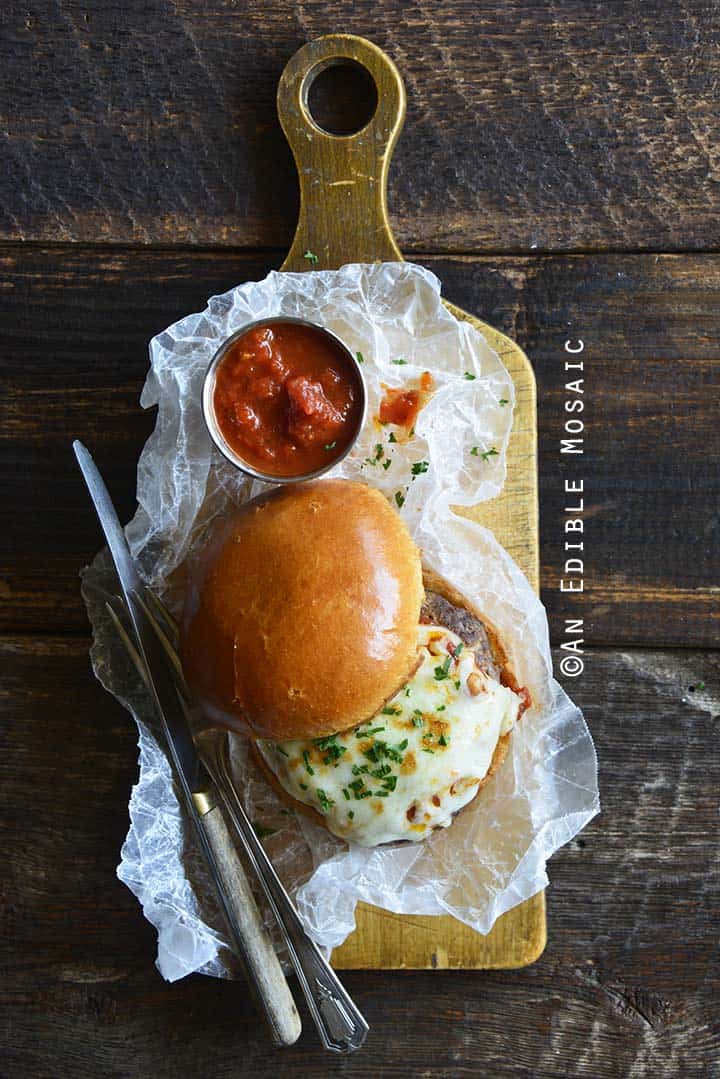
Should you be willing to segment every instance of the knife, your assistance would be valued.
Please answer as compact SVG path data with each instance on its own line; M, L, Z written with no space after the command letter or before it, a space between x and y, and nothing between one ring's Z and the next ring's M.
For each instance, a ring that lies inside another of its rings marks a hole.
M250 985L265 1017L276 1045L287 1046L295 1043L301 1031L301 1021L290 990L262 920L221 809L215 785L197 751L165 654L146 613L143 599L144 589L108 491L90 454L82 443L74 441L73 448L94 505L113 560L146 674L146 681L169 748L173 769L213 882L234 950L244 963Z

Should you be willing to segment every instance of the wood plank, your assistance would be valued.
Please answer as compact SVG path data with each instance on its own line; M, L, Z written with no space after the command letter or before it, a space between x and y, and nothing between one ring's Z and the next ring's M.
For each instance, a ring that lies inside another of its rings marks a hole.
M446 295L516 339L532 359L538 380L542 585L554 640L562 638L564 617L584 618L589 643L644 643L688 646L718 643L717 567L720 520L717 513L719 434L716 416L720 362L720 255L679 256L591 256L422 259L442 279ZM136 405L147 366L146 340L174 320L205 305L206 297L240 281L259 278L280 261L273 252L251 257L233 253L34 247L1 249L5 392L0 400L0 491L8 511L0 542L1 628L36 631L82 629L86 624L76 574L98 547L98 531L70 451L70 437L82 437L93 449L126 518L133 512L136 458L154 420ZM587 592L580 596L561 596L557 582L563 559L563 482L577 467L559 452L564 399L563 343L570 335L586 342L589 429L585 456L579 460L588 485Z
M347 974L344 978L373 1026L366 1049L342 1064L343 1075L443 1078L488 1074L506 1079L598 1079L705 1077L716 1075L720 1051L720 973L716 945L720 876L717 872L719 758L712 752L720 710L720 653L593 650L574 691L591 725L600 756L604 813L550 864L549 947L536 965L520 971ZM154 936L129 892L115 879L114 870L127 822L127 798L135 773L135 737L128 716L92 679L84 640L37 637L0 639L0 674L4 752L0 761L0 840L6 861L2 902L2 1072L10 1078L103 1075L171 1077L182 1073L253 1077L269 1073L280 1061L289 1079L327 1070L331 1063L318 1047L308 1021L299 1048L278 1056L267 1044L242 983L231 985L197 977L169 987L153 970Z
M289 247L297 215L296 174L275 114L275 91L282 68L301 43L336 29L368 36L396 60L409 91L408 119L389 178L392 225L404 252L457 250L706 249L720 243L717 82L720 71L715 5L704 0L632 4L619 19L617 6L567 0L558 8L532 0L488 0L479 7L457 0L409 9L399 1L349 6L344 0L275 0L259 5L156 0L88 5L80 0L42 0L28 8L12 4L4 13L0 81L4 171L0 180L0 236L6 239Z

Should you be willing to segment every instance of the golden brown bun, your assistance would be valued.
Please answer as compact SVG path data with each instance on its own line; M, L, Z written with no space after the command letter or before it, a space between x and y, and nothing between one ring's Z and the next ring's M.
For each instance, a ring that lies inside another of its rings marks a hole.
M519 688L516 678L508 666L506 653L501 643L497 632L478 608L473 605L446 581L432 570L423 567L423 580L425 588L442 596L455 606L467 609L483 622L489 639L495 662L501 673L501 682L517 692ZM270 768L262 754L251 741L250 745L253 758L271 787L284 803L317 823L325 826L325 818L312 807L296 799L284 788ZM507 756L512 731L499 738L487 772L479 784L475 798L494 774L498 771ZM472 804L474 797L468 804Z
M423 591L419 553L403 521L379 491L359 483L333 480L295 485L275 491L244 506L216 529L189 590L183 622L181 656L187 681L210 715L219 722L274 741L317 737L354 727L373 715L408 680L416 657L418 620Z

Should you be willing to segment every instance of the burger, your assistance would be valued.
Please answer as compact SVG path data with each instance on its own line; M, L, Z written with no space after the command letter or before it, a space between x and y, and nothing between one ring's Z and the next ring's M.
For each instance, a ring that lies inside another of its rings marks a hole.
M469 601L426 566L401 517L379 491L358 482L328 480L287 486L250 502L215 525L192 574L182 623L181 656L186 680L212 722L245 733L269 782L286 801L326 826L335 835L368 847L396 841L420 841L437 829L448 827L457 813L471 802L504 760L513 728L530 702L528 692L517 684L496 630Z

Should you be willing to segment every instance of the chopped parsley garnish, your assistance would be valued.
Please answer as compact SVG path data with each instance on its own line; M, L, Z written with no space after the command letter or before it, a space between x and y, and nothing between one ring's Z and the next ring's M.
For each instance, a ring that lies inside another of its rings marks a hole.
M399 358L391 361L394 365L407 365L407 360L403 358Z
M368 771L368 765L361 765L353 764L352 769L352 774L357 775L366 774Z
M383 782L383 786L386 791L391 792L395 790L397 785L397 776L393 775L389 775Z
M470 450L470 454L474 456L478 456L479 452L479 446L475 446Z
M392 706L386 706L381 709L381 714L390 715L397 715L401 713L402 709L398 707Z
M476 379L476 375L472 373L466 371L464 374L464 378L467 380L474 380Z
M364 756L374 763L378 763L382 756L382 752L378 752L380 746L384 745L384 743L376 743L369 748L370 749L364 751Z
M275 750L287 758L289 755L285 749L280 745L276 743L274 746Z
M373 763L379 764L384 757L401 764L403 760L402 753L407 747L409 741L405 739L394 747L383 741L378 740L368 749L364 751L364 756Z
M313 740L315 746L322 750L324 750L336 742L337 734L332 735Z
M419 461L421 462L414 463L411 468L412 475L416 476L427 472L429 468L429 461Z
M390 432L388 439L388 442L393 444L397 442L397 440L393 432Z
M448 655L441 666L434 667L434 676L436 680L441 681L447 679L452 661L452 657Z
M434 754L434 750L430 748L425 747L424 746L422 751L430 754Z
M386 728L383 726L378 726L366 731L356 731L356 738L360 739L368 737L380 732L384 732Z
M323 764L327 765L333 762L336 768L341 758L347 751L346 747L334 744L329 746L326 754L323 758Z
M378 768L371 771L370 774L373 778L382 779L390 774L392 770L389 765L383 765Z
M336 447L337 443L338 442L334 441L332 442L324 445L324 447L323 447L326 451L330 451Z
M395 500L398 508L402 508L405 501L405 497L399 491L395 493Z
M459 659L459 658L462 653L464 649L464 643L460 642L455 646L453 654L455 659Z
M504 406L508 404L510 400L502 398L498 401L500 406Z
M308 249L304 254L303 258L308 261L315 266L319 260L318 256Z
M356 356L357 362L361 364L364 363L364 359L363 355L360 351L356 351Z
M364 784L364 779L360 778L349 783L349 788L355 792L356 796L359 791L363 788Z
M409 687L405 689L405 696L408 697L409 697L411 692Z
M350 800L351 797L348 789L343 787L342 792L345 799L346 800Z
M375 460L378 461L382 458L384 454L384 450L382 444L378 443L375 447Z
M703 681L699 681L701 682L698 682L695 688L700 691L704 690L705 688L705 682Z
M390 793L386 790L379 790L372 792L374 797L388 797Z
M336 743L332 743L327 747L326 754L323 758L323 764L327 765L333 762L336 768L340 759L347 751L346 747L339 745Z
M354 811L350 810L349 812L348 810L348 818L349 820L353 820L354 818Z
M443 732L438 739L438 744L441 746L447 746L448 742Z
M444 704L442 705L437 707L436 711L440 712L445 710L446 709L446 705Z
M454 683L456 690L459 690L461 685L461 681L456 679Z
M406 738L396 746L386 746L386 755L392 760L398 763L402 763L403 759L402 754L408 745L408 740Z
M413 726L418 727L422 727L424 724L424 720L421 716L417 716L412 719Z
M277 829L265 827L258 822L253 821L252 824L254 830L258 838L261 839L276 834Z
M335 804L334 800L330 798L326 795L325 791L319 788L316 788L317 798L323 810L327 812Z
M432 740L433 735L432 734L428 732L422 736L422 741L427 741Z
M309 754L307 750L304 750L302 754L306 770L309 775L314 775L314 770L310 764L309 759Z
M480 455L484 461L487 461L490 457L499 455L497 450L493 447L489 450L484 452Z
M387 458L382 464L382 468L387 471L391 465L391 463L392 463L390 458Z
M303 783L299 783L300 788L304 791L307 791L308 789L308 785Z

